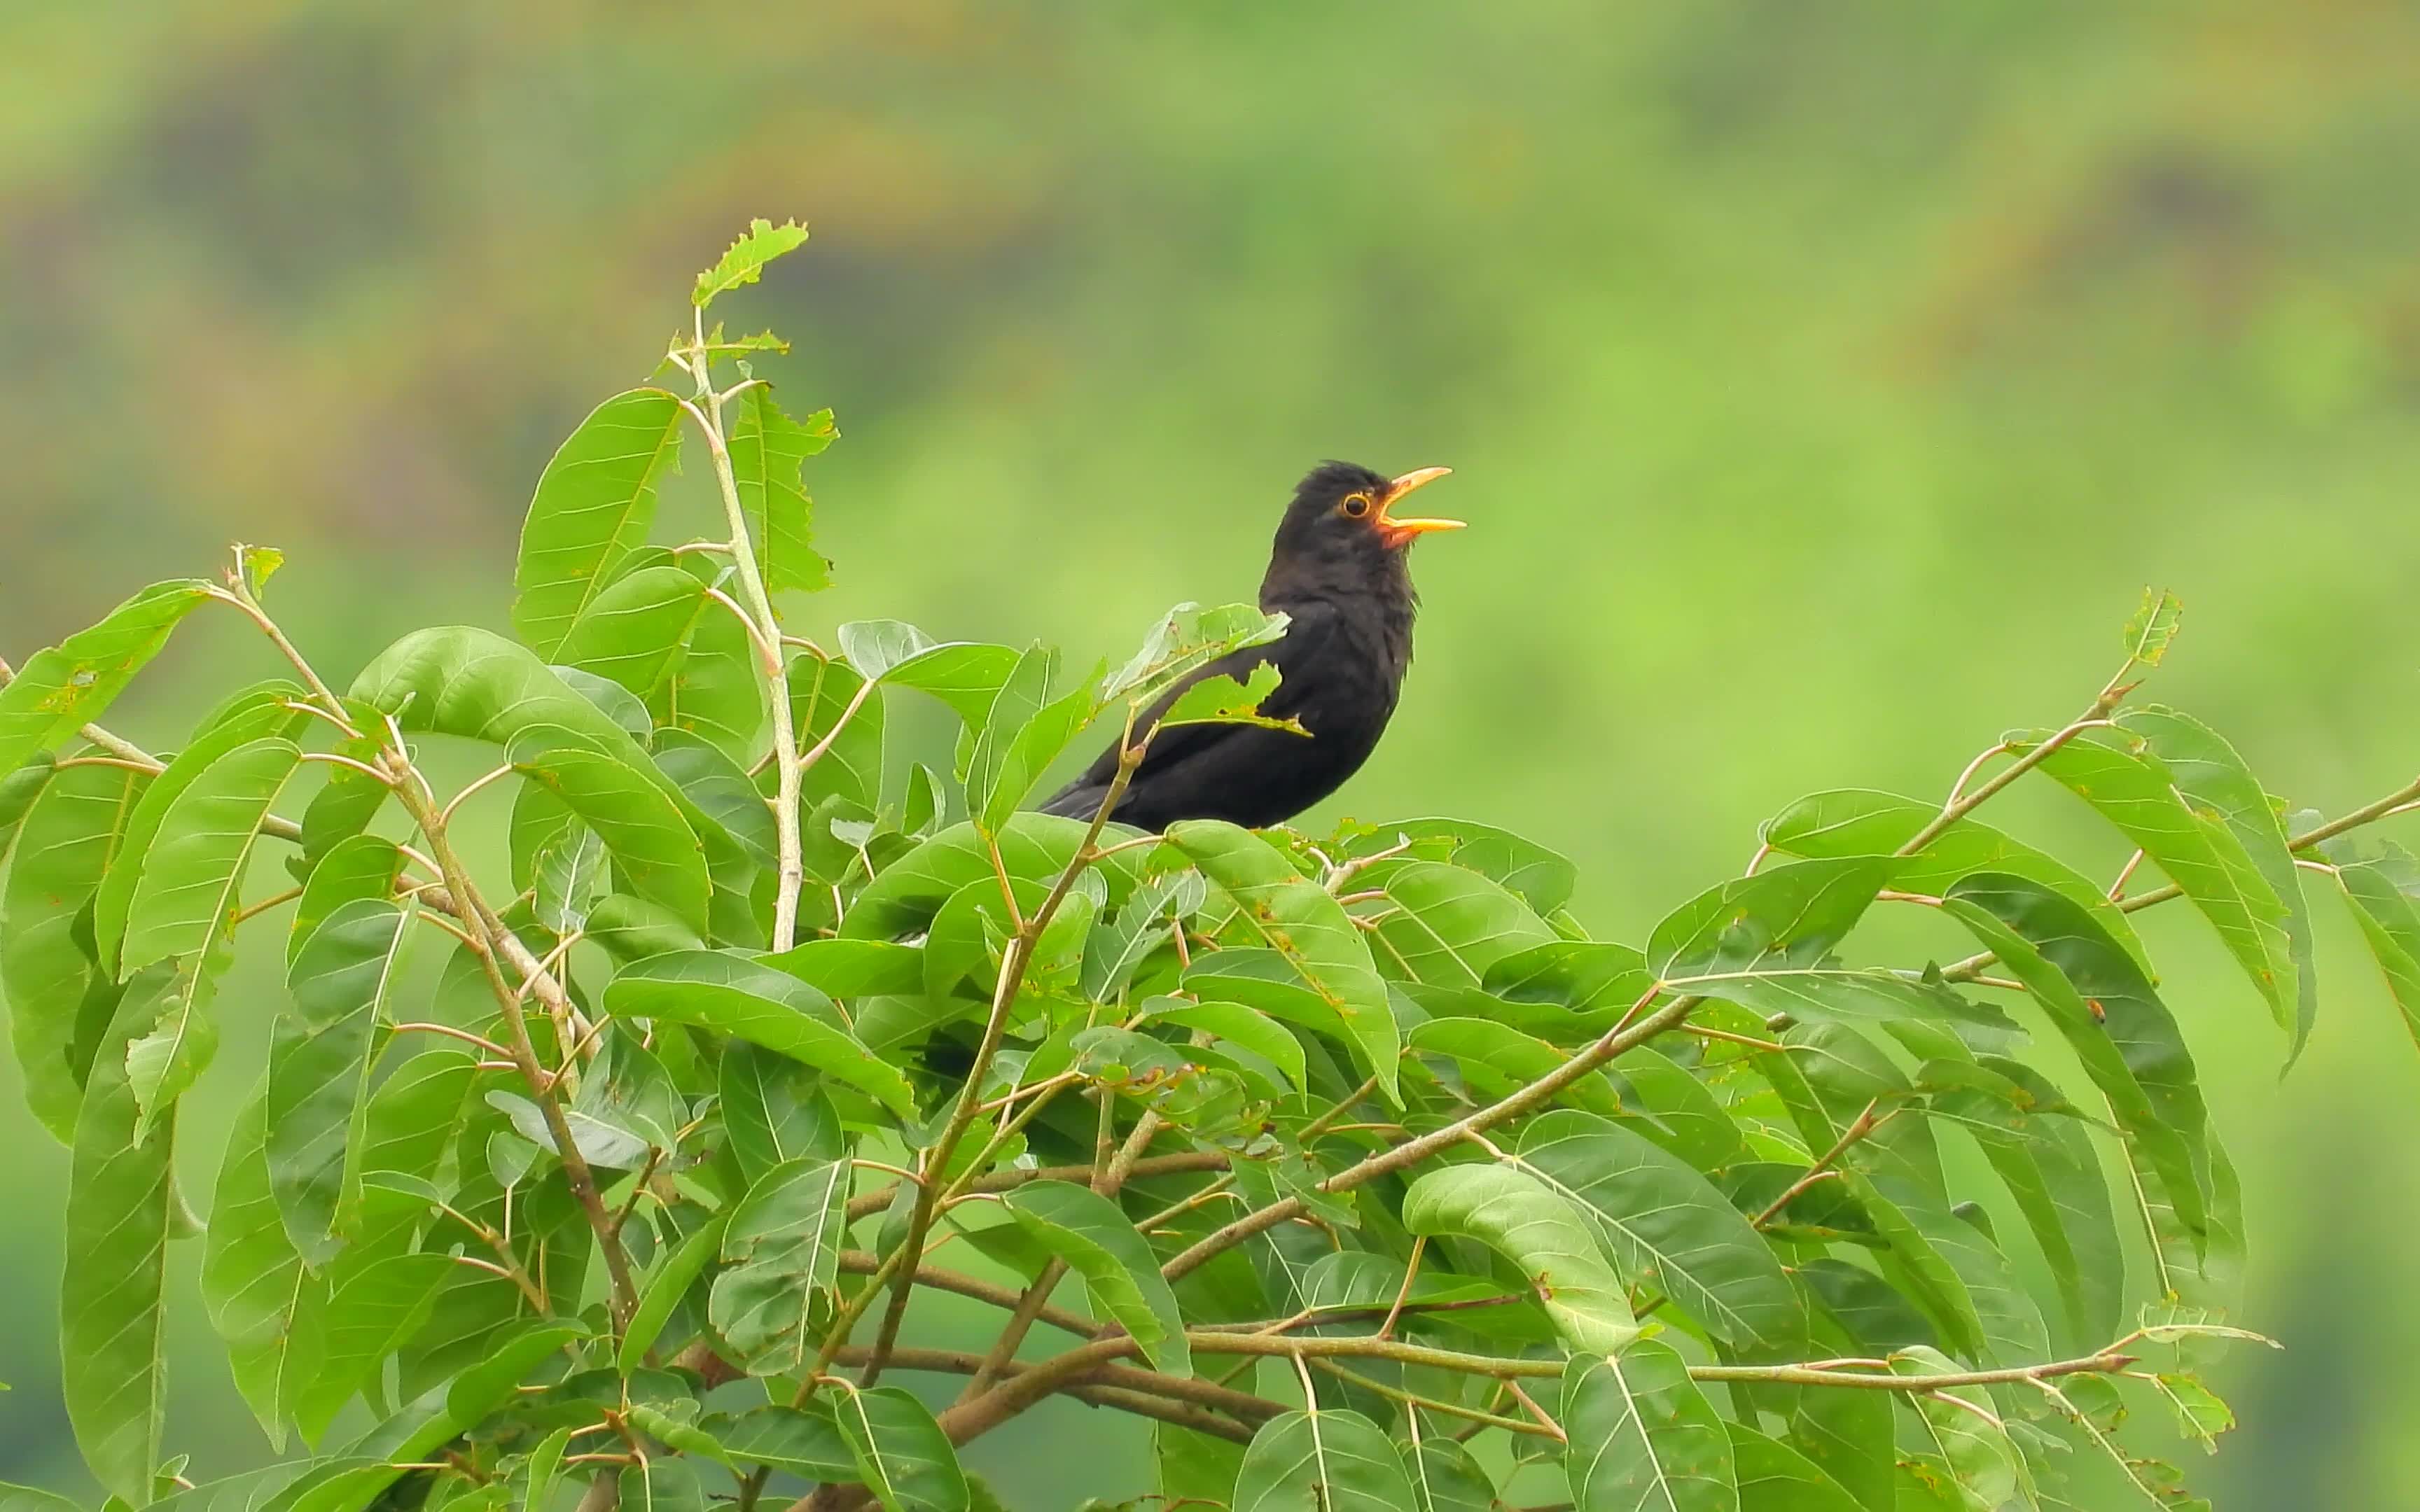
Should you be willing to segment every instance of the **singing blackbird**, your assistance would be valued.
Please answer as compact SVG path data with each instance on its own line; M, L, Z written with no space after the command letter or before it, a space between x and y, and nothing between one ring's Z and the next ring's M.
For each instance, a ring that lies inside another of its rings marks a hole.
M1405 562L1407 547L1423 533L1461 528L1461 520L1396 517L1389 512L1408 494L1451 471L1428 467L1391 479L1357 465L1330 461L1303 478L1275 534L1270 563L1258 594L1261 609L1291 617L1281 640L1216 660L1190 676L1135 723L1140 733L1193 681L1223 673L1244 681L1259 662L1275 663L1282 683L1263 706L1264 714L1298 720L1310 737L1253 725L1178 725L1154 739L1110 817L1151 832L1183 819L1218 818L1254 827L1282 823L1336 791L1370 756L1396 706L1407 664L1417 601ZM1117 772L1118 749L1114 743L1078 779L1042 805L1043 811L1087 819L1096 812Z

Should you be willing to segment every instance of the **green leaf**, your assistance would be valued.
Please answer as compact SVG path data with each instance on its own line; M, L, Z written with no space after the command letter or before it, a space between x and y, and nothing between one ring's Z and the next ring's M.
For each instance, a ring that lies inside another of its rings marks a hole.
M2191 1374L2162 1372L2151 1376L2151 1388L2171 1408L2180 1435L2200 1444L2208 1453L2216 1453L2216 1438L2236 1427L2234 1414L2226 1403Z
M720 1253L731 1215L727 1212L708 1220L684 1237L679 1245L666 1255L648 1276L619 1346L616 1364L626 1377L642 1366L674 1311L692 1285Z
M1738 1485L1740 1512L1860 1512L1860 1504L1813 1462L1792 1448L1740 1423L1727 1423Z
M734 1208L721 1245L724 1268L712 1284L708 1316L721 1335L759 1375L799 1370L814 1361L821 1338L814 1319L829 1313L845 1228L851 1168L846 1161L802 1158L783 1163L765 1174Z
M40 752L29 758L16 769L0 775L0 862L6 861L25 814L56 770L56 760L49 752Z
M1052 688L1058 681L1059 652L1036 646L1024 653L1001 685L970 743L961 746L965 757L962 776L970 817L985 833L996 834L1058 750L1038 748L1055 736L1063 748L1096 709L1089 689L1078 688L1052 702ZM1012 795L996 802L1004 789Z
M1095 1304L1125 1328L1156 1368L1178 1378L1192 1374L1179 1305L1149 1245L1115 1203L1084 1187L1059 1180L1038 1180L1016 1188L1004 1199L1008 1211L1025 1232L1081 1276Z
M1734 1512L1740 1506L1730 1442L1725 1423L1689 1376L1681 1356L1657 1340L1639 1340L1613 1360L1573 1360L1564 1378L1561 1423L1571 1441L1566 1460L1575 1512Z
M1450 1438L1431 1438L1419 1443L1404 1460L1413 1481L1418 1512L1492 1512L1498 1505L1495 1484L1469 1451Z
M188 1091L215 1057L220 1034L209 1011L220 980L231 963L233 954L223 938L200 954L173 961L173 972L160 982L159 1013L151 1030L130 1043L125 1052L130 1088L147 1121Z
M518 770L556 797L598 836L613 857L620 881L632 894L658 904L701 934L706 931L711 888L703 845L678 807L661 789L661 775L651 765L644 770L591 747L575 733L533 727L514 736L509 754Z
M595 1057L584 1072L569 1108L638 1134L651 1149L668 1153L676 1153L678 1132L689 1122L690 1109L661 1059L649 1048L635 1025L607 1025Z
M566 1106L563 1111L566 1127L580 1156L591 1165L622 1170L636 1169L644 1163L652 1144L649 1138L639 1131L587 1109ZM487 1104L504 1113L521 1138L541 1151L561 1152L545 1110L537 1103L518 1094L498 1088L486 1092ZM509 1176L515 1182L528 1171L526 1164L515 1162L503 1168L500 1184ZM524 1160L532 1157L525 1148L519 1151Z
M288 860L289 869L309 870L340 841L365 832L393 794L384 782L347 766L331 766L325 783L305 807L301 825L301 856ZM365 737L359 741L339 741L336 751L357 761L368 762L377 756L379 743ZM356 709L349 700L348 713L359 718L370 713L365 704ZM371 719L372 728L382 728L382 721Z
M1969 816L1951 824L1915 856L1904 859L1893 884L1902 890L1937 896L1962 877L1979 871L2009 872L2040 883L2085 908L2140 962L2149 960L2126 914L2112 903L2101 885L2062 861ZM1880 792L1850 789L1823 792L1799 799L1761 827L1761 838L1778 853L1815 859L1893 855L1939 816L1938 804Z
M1171 1423L1155 1422L1152 1427L1153 1455L1157 1492L1172 1505L1189 1497L1223 1507L1232 1503L1244 1453L1242 1445Z
M615 1014L690 1025L733 1035L799 1061L870 1095L904 1118L915 1117L914 1096L902 1073L857 1041L829 997L799 980L739 956L715 951L681 950L652 956L628 965L605 991L605 1008Z
M785 1470L809 1479L848 1483L857 1480L856 1462L834 1417L825 1411L803 1411L776 1404L754 1409L715 1427L727 1454L735 1458Z
M1381 962L1391 963L1400 978L1433 985L1480 986L1490 967L1507 956L1554 941L1555 933L1517 895L1478 872L1444 863L1414 860L1389 869L1383 887L1394 908L1378 926L1376 955Z
M81 1508L70 1499L46 1490L7 1483L0 1483L0 1512L82 1512Z
M970 777L969 787L970 805L981 817L982 827L995 834L1024 803L1047 771L1095 717L1097 711L1090 687L1080 686L1037 709L1001 748L997 765L989 770L987 783L981 786Z
M1419 1505L1394 1441L1367 1417L1350 1411L1293 1412L1265 1422L1255 1434L1236 1475L1233 1512L1398 1512Z
M2420 1043L2420 858L2388 841L2378 858L2360 861L2349 849L2334 852L2337 881L2353 907L2354 915L2415 1043Z
M1789 1445L1847 1490L1863 1512L1893 1512L1893 1408L1882 1394L1858 1390L1811 1387L1799 1389L1787 1412ZM1741 1473L1745 1484L1747 1460L1741 1460ZM1829 1342L1847 1344L1835 1333Z
M2192 1058L2173 1018L2130 955L2094 926L2085 911L2036 883L2006 874L1979 873L1962 880L1945 895L1944 905L2025 985L2072 1047L2086 1072L2105 1095L2126 1137L2149 1159L2187 1227L2197 1231L2206 1225L2207 1120Z
M879 682L896 668L910 664L945 648L911 624L895 619L847 622L837 626L836 637L842 655L863 680ZM1008 653L1012 667L1016 653ZM988 708L988 696L982 702Z
M572 1426L566 1425L552 1431L531 1451L525 1463L525 1488L520 1504L530 1512L551 1512L551 1506L565 1456L575 1430Z
M257 739L277 734L294 735L296 724L308 718L283 706L280 699L296 690L285 683L271 683L244 691L229 709L214 717L151 781L129 817L120 852L129 864L113 867L94 896L93 934L102 965L116 975L131 906L138 880L148 871L153 844L171 806L223 757Z
M1574 1044L1595 1040L1631 1010L1654 982L1640 951L1629 946L1604 942L1559 940L1508 955L1490 967L1481 985L1486 992L1513 1006L1534 1004L1559 1011L1524 1014L1522 1026L1559 1043Z
M1987 1232L1953 1211L1932 1129L1922 1117L1903 1117L1885 1122L1847 1149L1842 1164L1850 1195L1857 1198L1889 1245L1892 1279L1924 1305L1931 1319L1958 1350L1993 1364L2016 1365L2046 1356L2048 1334L2037 1308ZM1823 1149L1869 1103L1897 1107L1914 1095L1903 1073L1880 1048L1859 1034L1834 1026L1801 1025L1785 1037L1799 1054L1757 1057L1800 1068L1827 1112L1820 1134Z
M706 614L729 614L707 596L706 581L672 561L651 561L628 568L597 589L548 656L555 666L595 675L638 698L652 718L669 721L673 713L673 695L687 648Z
M2141 734L2093 731L2071 740L2042 761L2040 768L2084 798L2161 868L2211 923L2269 1005L2274 1019L2290 1032L2296 1024L2298 992L2288 906L2249 854L2225 813L2189 804L2177 778ZM2173 719L2159 727L2164 737L2182 747L2197 760L2196 782L2215 781L2211 745ZM2221 781L2230 810L2240 796L2238 781Z
M922 989L923 964L919 949L885 941L833 938L808 941L788 951L760 956L761 963L805 981L836 999L916 993Z
M2021 1063L1996 1058L1978 1065L1953 1041L1911 1047L1912 1051L1950 1057L1928 1061L1918 1070L1918 1087L1929 1091L1931 1117L1959 1122L1980 1145L2034 1233L2068 1314L2071 1340L2079 1350L2099 1348L2115 1336L2122 1311L2124 1260L2103 1173L2088 1134L2074 1118L2057 1115L2065 1101L2055 1086Z
M271 1188L267 1154L267 1088L266 1078L239 1113L223 1152L200 1276L202 1295L215 1330L225 1343L236 1385L277 1452L284 1451L287 1422L293 1417L301 1391L318 1373L320 1355L319 1320L325 1288L307 1271L286 1231Z
M1242 827L1220 821L1183 821L1168 826L1167 839L1198 867L1206 879L1234 901L1246 928L1286 960L1302 980L1341 1021L1342 1030L1390 1101L1401 1106L1397 1064L1400 1041L1391 1005L1357 927L1332 895L1301 873L1267 841Z
M986 840L969 823L948 827L891 864L855 901L840 927L843 938L892 940L924 931L948 899L967 884L994 876ZM1081 821L1027 811L1014 816L997 836L1001 864L1012 878L1049 884L1057 879L1082 842L1088 826ZM1117 904L1132 892L1144 852L1139 849L1108 857L1090 869L1108 884L1106 902Z
M1655 925L1646 950L1646 966L1660 980L1775 972L1815 964L1845 936L1903 863L1894 857L1869 856L1797 862L1732 880L1699 895Z
M85 723L99 718L144 665L157 654L184 616L217 591L200 579L177 579L150 585L120 604L99 623L69 637L59 644L35 653L0 691L0 772L13 772L34 754L54 748Z
M837 435L830 409L815 411L802 421L791 419L775 402L768 386L760 382L740 393L737 415L731 419L728 443L732 469L762 579L768 593L788 591L819 592L830 585L830 563L814 549L812 534L812 502L800 481L803 463L828 447Z
M623 965L659 954L705 949L705 940L660 907L627 894L616 893L598 900L591 907L587 922L587 937Z
M559 936L583 929L597 894L608 882L607 852L602 841L588 825L575 822L536 841L530 868L531 908L539 924Z
M1225 673L1204 678L1182 690L1156 723L1155 729L1206 723L1240 723L1290 732L1307 736L1309 733L1294 717L1273 717L1261 715L1261 706L1280 687L1282 675L1274 662L1257 662L1244 683Z
M383 837L364 834L335 841L313 868L297 903L287 949L288 967L311 935L338 907L359 899L391 899L405 859L398 846Z
M178 1205L173 1180L174 1115L153 1118L145 1128L123 1068L125 1045L149 1030L159 1011L158 966L132 982L121 1009L101 1038L76 1121L66 1217L66 1255L60 1306L62 1388L69 1417L86 1462L104 1488L137 1507L152 1500L163 1411L163 1340L165 1246Z
M677 399L664 389L640 388L609 398L587 416L559 448L541 474L523 526L515 575L514 629L542 657L551 657L574 622L612 579L623 558L644 544L652 525L659 483L677 467L682 412Z
M566 1346L586 1339L590 1330L578 1323L532 1320L490 1345L480 1359L442 1387L446 1414L465 1427L477 1424L503 1402L515 1396L526 1379Z
M2173 593L2146 587L2141 604L2123 628L2121 638L2131 670L2136 667L2148 669L2159 666L2179 629L2181 617L2181 602Z
M760 735L768 721L766 691L754 643L745 625L723 605L708 601L673 668L669 681L647 695L647 710L659 725L699 734L737 762L752 763L761 748Z
M1641 1044L1620 1056L1609 1070L1615 1081L1626 1089L1624 1116L1631 1118L1635 1128L1701 1171L1718 1170L1745 1158L1740 1126L1715 1099L1702 1079L1651 1045Z
M757 791L741 765L712 742L684 730L657 731L652 744L655 764L700 809L712 817L748 859L768 869L777 864L778 836L770 806ZM709 867L718 864L709 848Z
M720 1106L727 1143L744 1176L752 1182L782 1163L806 1156L824 1161L840 1160L846 1144L838 1114L820 1088L816 1072L798 1061L737 1038L725 1043L719 1068Z
M950 705L969 728L980 728L1000 690L1020 659L1013 647L989 643L952 642L930 645L885 669L878 679L886 685L915 688ZM843 625L844 646L850 626Z
M395 984L410 922L408 908L385 900L364 899L338 907L296 954L287 979L292 1009L275 1021L267 1083L267 1156L273 1195L293 1245L315 1269L334 1254L345 1211L359 1198L363 1125L378 1030Z
M2233 747L2205 724L2176 710L2154 705L2128 711L2118 722L2145 739L2152 754L2175 780L2179 793L2205 820L2215 814L2285 909L2285 980L2271 997L2290 1040L2288 1064L2302 1052L2317 1017L2317 982L2307 903L2278 810ZM2272 951L2269 969L2277 965ZM2225 857L2234 854L2217 846Z
M2031 1477L2023 1459L1993 1412L1989 1395L1980 1389L1941 1388L1913 1396L1912 1404L1925 1434L1922 1443L1947 1467L1978 1512L2035 1505ZM1917 1378L1956 1373L1959 1367L1931 1349L1916 1348L1891 1356L1892 1374Z
M1723 1195L1688 1164L1619 1124L1573 1109L1548 1112L1525 1125L1516 1154L1519 1168L1540 1179L1592 1221L1599 1235L1633 1281L1654 1286L1719 1341L1736 1350L1792 1350L1803 1344L1807 1329L1796 1294L1770 1247Z
M866 681L846 663L801 657L792 663L789 674L795 731L802 748L823 753L801 772L802 810L811 812L814 807L836 795L869 811L878 809L882 786L885 714L881 699L864 692Z
M1308 1090L1308 1064L1302 1043L1291 1033L1261 1011L1239 1003L1215 1001L1193 1003L1171 997L1155 999L1145 1007L1151 1021L1202 1031L1229 1041L1275 1064L1297 1090Z
M1404 858L1446 862L1484 875L1517 895L1541 917L1551 915L1567 904L1576 886L1576 869L1567 857L1504 829L1470 821L1440 817L1423 817L1359 827L1341 847L1343 858L1365 859L1382 851L1395 851L1408 842L1409 849L1399 852Z
M1289 621L1283 613L1271 614L1250 605L1233 604L1208 609L1190 603L1176 605L1154 627L1133 657L1101 684L1099 699L1104 705L1122 702L1140 711L1187 676L1230 652L1272 643L1282 636Z
M1207 886L1198 872L1187 870L1158 875L1144 882L1112 916L1096 923L1086 941L1086 956L1080 974L1080 991L1091 1001L1111 1001L1131 983L1137 973L1156 951L1171 948L1171 929L1177 920L1192 916L1206 899Z
M249 741L222 755L178 794L160 821L157 836L144 856L129 906L121 965L129 973L171 956L199 953L229 925L261 820L300 763L300 748L284 738L265 737Z
M1415 1026L1406 1040L1407 1049L1419 1054L1443 1056L1453 1060L1468 1091L1497 1100L1555 1070L1571 1058L1565 1052L1502 1024L1480 1017L1441 1016L1427 1019ZM1606 1076L1592 1073L1573 1084L1559 1095L1570 1104L1612 1117L1621 1113L1621 1099Z
M354 682L351 697L367 708L394 717L398 726L508 746L517 736L542 727L559 727L589 748L646 779L674 802L693 832L717 827L671 778L663 774L625 729L523 648L489 632L464 625L417 631L390 645Z
M752 220L748 232L737 239L713 267L698 274L692 293L692 304L701 310L709 305L716 297L732 289L757 282L765 266L805 243L809 230L792 219L777 225L762 217Z
M322 1351L318 1368L295 1403L296 1417L306 1439L317 1441L357 1389L376 1399L379 1376L387 1359L425 1322L440 1290L456 1269L449 1256L425 1252L386 1256L359 1266L344 1264L334 1267L321 1332Z
M1576 1351L1609 1355L1628 1344L1638 1333L1621 1280L1605 1260L1589 1227L1573 1204L1535 1175L1499 1165L1471 1165L1433 1169L1412 1182L1404 1199L1400 1217L1407 1232L1427 1237L1453 1236L1483 1243L1512 1260L1536 1293L1559 1333Z
M849 1391L838 1407L838 1422L855 1458L860 1478L888 1512L969 1512L970 1498L968 1484L949 1440L926 1408L906 1390L886 1387L869 1391Z
M657 1454L618 1471L619 1505L626 1512L708 1512L708 1505L694 1465L687 1457Z

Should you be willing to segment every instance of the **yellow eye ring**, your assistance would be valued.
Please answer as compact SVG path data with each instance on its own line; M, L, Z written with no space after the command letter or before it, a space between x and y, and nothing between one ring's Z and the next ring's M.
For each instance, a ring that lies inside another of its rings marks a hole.
M1373 507L1373 501L1367 493L1356 492L1345 497L1341 505L1341 511L1349 517L1359 518L1368 515Z

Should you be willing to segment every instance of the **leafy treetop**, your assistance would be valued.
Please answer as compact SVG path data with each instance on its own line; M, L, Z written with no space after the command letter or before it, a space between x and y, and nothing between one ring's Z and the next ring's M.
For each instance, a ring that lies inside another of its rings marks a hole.
M1285 630L1252 607L1174 609L1115 672L1042 648L938 640L895 621L800 635L783 609L826 581L802 469L836 434L827 410L794 419L743 360L779 338L726 341L704 310L806 238L761 220L696 284L693 321L650 383L601 403L544 469L522 533L510 639L461 625L408 634L339 691L287 637L262 598L278 553L240 547L223 578L158 583L25 664L0 693L0 980L32 1110L71 1152L61 1319L65 1396L80 1446L116 1504L271 1512L762 1504L950 1512L997 1505L956 1452L1056 1395L1147 1421L1156 1478L1135 1504L1291 1509L1528 1506L1752 1512L2195 1504L2138 1443L2149 1421L2207 1444L2231 1421L2198 1374L2218 1343L2245 1239L2235 1179L2132 914L2179 897L2201 912L2295 1048L2315 1013L2307 883L2345 896L2409 1016L2420 1017L2420 864L2353 833L2420 806L2420 782L2335 818L2288 817L2215 731L2132 693L2175 636L2176 601L2150 594L2114 674L2073 720L1996 743L1936 801L1853 789L1810 795L1770 821L1746 872L1683 903L1637 947L1596 938L1570 910L1573 868L1553 850L1482 824L1432 817L1311 835L1197 821L1145 834L1022 807L1088 728L1115 730L1126 775L1167 724L1257 718L1275 674L1202 684L1151 726L1142 711L1205 661ZM277 1461L192 1488L162 1420L166 1246L198 1233L209 1316ZM239 613L283 653L291 674L234 690L164 759L93 723L191 612ZM180 1100L212 1066L234 941L283 922L288 972L268 1060L202 1194L172 1180ZM1976 816L2024 778L2069 787L2137 850L2114 886ZM659 545L658 488L685 446L704 445L721 512L705 537ZM902 1344L906 1317L936 1291L993 1305L998 1328L966 1353ZM1877 909L1931 918L1940 954L1899 965L1859 958L1857 929ZM946 761L891 748L892 691L939 700L959 723ZM438 740L485 748L493 767L441 794L418 754ZM502 825L505 868L471 867L458 841L466 825ZM963 1382L939 1412L890 1381L904 1373ZM12 1488L10 1512L64 1500Z

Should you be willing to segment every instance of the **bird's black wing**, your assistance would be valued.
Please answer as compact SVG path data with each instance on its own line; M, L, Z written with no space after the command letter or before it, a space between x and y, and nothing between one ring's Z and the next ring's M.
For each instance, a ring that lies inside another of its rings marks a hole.
M1241 683L1263 662L1274 664L1280 673L1280 686L1261 707L1263 713L1279 719L1301 713L1308 684L1296 672L1315 663L1335 630L1331 615L1323 606L1292 612L1287 631L1277 642L1230 653L1186 676L1135 720L1138 735L1149 730L1185 690L1206 679L1224 674ZM1207 723L1182 725L1161 732L1153 741L1130 782L1130 790L1145 786L1149 779L1245 736L1298 741L1304 737L1241 724ZM1038 807L1044 812L1088 819L1096 811L1116 774L1120 745L1114 738L1083 774Z

